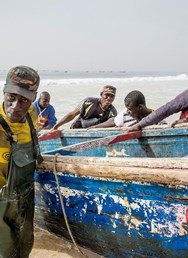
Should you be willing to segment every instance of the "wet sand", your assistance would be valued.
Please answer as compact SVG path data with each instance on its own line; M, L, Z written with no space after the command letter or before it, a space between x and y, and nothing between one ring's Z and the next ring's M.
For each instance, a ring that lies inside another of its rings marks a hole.
M57 237L53 234L48 232L49 231L42 230L38 228L35 228L35 235L34 246L32 251L29 257L32 258L42 258L40 257L47 258L81 258L85 257L92 258L98 258L103 257L89 251L85 249L81 249L85 256L84 256L79 252L76 249L73 244L61 238Z

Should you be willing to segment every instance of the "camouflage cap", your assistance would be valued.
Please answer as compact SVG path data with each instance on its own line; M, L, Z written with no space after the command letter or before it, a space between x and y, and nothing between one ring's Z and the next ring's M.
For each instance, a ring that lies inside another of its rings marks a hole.
M37 72L33 69L27 66L17 66L12 68L11 68L8 73L6 78L6 82L4 86L4 92L7 93L11 93L20 95L32 101L34 101L36 96L38 87L40 82L40 78Z
M110 85L107 85L103 87L102 92L108 93L114 95L115 97L116 93L116 88L115 87Z

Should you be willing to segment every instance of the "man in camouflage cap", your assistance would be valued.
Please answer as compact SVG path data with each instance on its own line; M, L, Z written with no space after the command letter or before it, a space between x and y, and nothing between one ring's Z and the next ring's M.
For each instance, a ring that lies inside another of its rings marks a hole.
M8 72L4 89L4 100L2 104L0 104L0 156L0 257L7 257L24 258L28 257L33 245L33 227L34 205L34 173L37 159L39 161L40 156L39 151L36 133L37 121L37 113L32 103L36 97L38 87L40 82L40 78L37 72L33 69L27 66L18 66L13 68Z
M40 78L37 72L33 69L29 67L25 66L18 66L11 69L10 70L7 75L6 79L6 83L4 87L4 92L17 94L22 96L32 101L34 101L36 97L37 90L40 82Z
M116 95L116 88L113 86L109 85L105 85L103 88L101 93L106 93L110 94L114 96Z

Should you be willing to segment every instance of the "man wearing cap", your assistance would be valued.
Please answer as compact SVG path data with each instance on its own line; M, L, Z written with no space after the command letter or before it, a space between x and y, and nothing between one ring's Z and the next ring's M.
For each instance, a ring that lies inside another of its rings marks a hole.
M104 86L101 92L101 98L97 98L89 97L83 100L77 108L71 112L70 112L66 115L60 120L57 123L53 128L53 129L57 129L64 124L69 122L73 119L78 115L79 115L77 119L75 120L71 126L71 129L82 128L87 128L94 125L99 124L108 120L109 118L114 117L118 114L116 109L112 104L115 98L116 90L115 86L107 85L105 86Z
M34 173L36 164L36 160L40 163L42 160L39 151L35 127L37 126L37 114L32 102L35 100L40 80L38 73L32 68L25 66L18 66L13 68L8 72L5 85L4 86L4 100L2 104L0 104L0 156L0 257L5 257L24 258L28 257L33 245L33 226L34 204Z

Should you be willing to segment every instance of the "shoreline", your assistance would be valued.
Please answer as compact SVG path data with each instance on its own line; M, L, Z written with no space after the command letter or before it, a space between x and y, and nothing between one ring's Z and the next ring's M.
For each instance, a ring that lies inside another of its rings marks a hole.
M68 241L63 238L58 237L51 233L46 230L36 227L35 226L34 235L34 245L29 257L30 258L37 258L41 257L50 258L81 258L85 257L92 258L98 258L103 257L83 248L81 248L82 251L84 255L78 251L77 251L75 247L72 243Z

